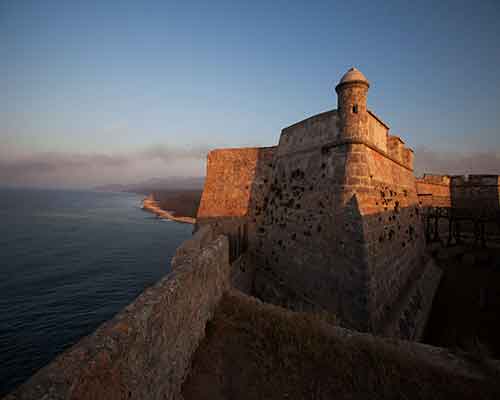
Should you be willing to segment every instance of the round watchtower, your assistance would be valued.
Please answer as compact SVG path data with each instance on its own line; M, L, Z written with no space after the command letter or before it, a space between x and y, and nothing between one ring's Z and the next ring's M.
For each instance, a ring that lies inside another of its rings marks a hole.
M335 89L338 96L339 133L339 140L360 140L364 141L368 140L368 123L367 100L368 89L370 85L368 80L360 71L353 67L346 72L338 84Z

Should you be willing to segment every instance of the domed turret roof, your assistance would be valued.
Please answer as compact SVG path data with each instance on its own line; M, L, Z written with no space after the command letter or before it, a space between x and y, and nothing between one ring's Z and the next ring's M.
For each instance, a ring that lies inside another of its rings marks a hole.
M349 82L358 81L367 82L365 83L369 84L369 82L362 72L357 69L353 67L347 71L341 79L338 85L343 84Z

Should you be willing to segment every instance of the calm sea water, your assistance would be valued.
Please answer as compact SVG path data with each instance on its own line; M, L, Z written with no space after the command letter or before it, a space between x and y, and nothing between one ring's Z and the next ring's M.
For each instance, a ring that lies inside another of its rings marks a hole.
M177 246L191 235L192 226L158 219L139 208L142 197L135 194L21 189L0 189L0 395L9 391L83 336L90 333L138 296L144 288L153 284L169 271L171 258Z

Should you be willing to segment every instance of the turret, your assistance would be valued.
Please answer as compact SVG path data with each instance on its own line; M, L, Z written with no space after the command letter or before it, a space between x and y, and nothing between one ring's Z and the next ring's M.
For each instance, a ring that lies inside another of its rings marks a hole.
M369 141L367 101L367 95L370 84L366 77L360 71L355 68L350 68L342 78L335 89L338 95L339 133L339 140L356 140Z

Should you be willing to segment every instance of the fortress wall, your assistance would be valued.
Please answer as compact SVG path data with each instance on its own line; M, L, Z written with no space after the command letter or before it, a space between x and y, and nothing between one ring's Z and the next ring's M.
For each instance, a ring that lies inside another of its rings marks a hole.
M259 179L257 172L262 155L272 151L272 148L244 148L240 149L221 149L210 151L207 160L207 172L205 184L197 216L198 219L202 220L206 218L221 217L243 217L248 215L252 190L255 184L263 184L263 182L255 182L256 177Z
M421 178L416 179L417 192L421 206L426 207L450 207L451 205L450 178L445 175L430 175L426 174Z
M277 155L281 156L286 154L307 151L316 146L320 146L333 141L338 140L338 129L337 127L338 115L336 110L332 110L311 117L283 129L280 138L279 145L277 149Z
M219 234L228 234L231 242L245 241L245 246L253 248L254 244L256 226L262 217L266 202L271 173L275 146L265 148L250 148L213 150L208 155L206 180L197 215L197 228L210 223Z
M404 142L397 136L388 135L388 141L387 139L388 154L393 158L400 162L403 162L403 156Z
M254 257L251 252L246 252L239 257L236 261L231 264L231 281L232 287L237 289L246 294L253 295L254 291L254 286L256 271L256 265Z
M274 162L274 168L265 219L259 229L257 247L261 249L256 278L256 294L264 300L296 309L324 309L334 313L347 325L362 330L372 330L413 339L422 334L439 276L435 271L424 274L426 267L424 235L413 172L402 163L403 159L393 160L388 154L362 143L339 143L331 140L331 136L318 134L314 129L330 130L317 122L306 124L297 124L284 130ZM300 151L292 147L281 148L287 137L305 137ZM306 139L310 137L314 138L311 145Z
M469 175L468 178L464 176L452 176L450 180L452 206L458 208L480 209L493 211L500 209L500 175Z
M370 282L369 287L369 305L372 327L375 332L394 331L394 325L398 326L398 336L413 340L416 335L421 334L426 321L439 276L436 272L425 274L428 261L425 257L425 238L413 171L404 167L382 154L365 146L365 154L370 182L365 191L358 191L358 197L360 212L363 218L364 239L367 247ZM402 312L411 300L410 293L414 292L416 284L421 286L420 292L414 294L419 300L415 303L409 315ZM424 282L418 283L423 275ZM428 292L426 288L433 289Z
M364 249L362 227L355 199L344 191L346 165L351 162L346 152L346 145L332 145L331 136L327 135L298 151L292 148L280 149L285 137L297 135L296 128L304 138L321 136L305 127L293 125L283 131L279 149L274 161L274 168L265 218L258 230L258 245L261 249L255 286L257 296L266 301L283 305L293 309L325 309L338 315L347 325L367 330L367 287L366 266L363 260ZM316 125L308 125L314 130ZM335 132L325 127L326 131Z
M500 175L476 175L462 176L430 175L426 174L421 178L417 179L417 190L421 204L424 206L433 206L462 208L482 210L494 210L500 208Z
M389 152L390 146L389 148L388 135L389 127L372 112L368 110L368 140L378 148L385 152Z
M414 152L412 149L408 148L403 148L403 159L402 161L404 165L408 168L412 170L414 169Z
M190 367L192 355L205 335L205 328L222 296L230 288L230 267L228 257L229 246L227 238L220 236L215 239L207 226L181 246L172 262L173 271L155 285L145 290L138 298L109 321L100 326L93 334L83 339L34 375L31 379L5 398L5 400L24 399L90 399L181 399L181 387Z

